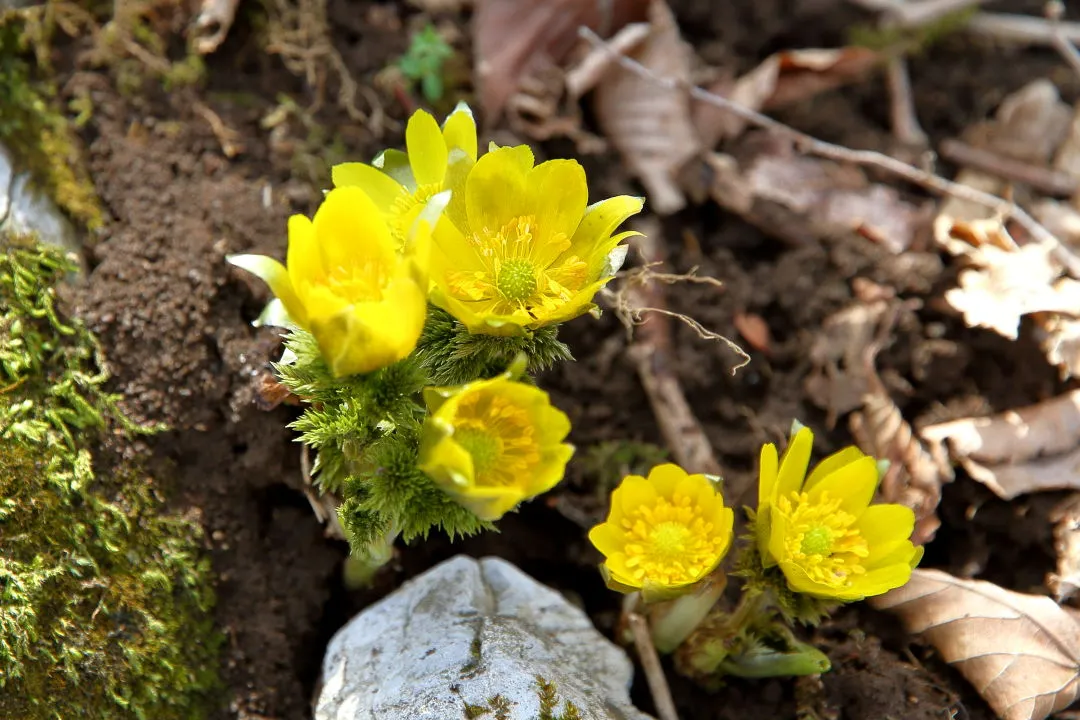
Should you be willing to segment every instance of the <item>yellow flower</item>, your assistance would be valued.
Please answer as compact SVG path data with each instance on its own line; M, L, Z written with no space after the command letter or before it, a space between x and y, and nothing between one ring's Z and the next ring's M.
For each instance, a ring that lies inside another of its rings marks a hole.
M496 520L523 501L549 490L561 480L574 447L563 442L570 430L569 418L551 404L547 394L536 387L515 381L507 373L493 379L477 381L455 388L425 388L425 399L431 414L425 423L420 452L420 468L460 504L485 520Z
M647 477L628 475L611 495L611 507L607 520L589 531L589 540L606 557L603 568L611 588L624 591L640 589L661 593L691 586L712 573L729 549L732 539L734 512L724 505L723 498L709 479L701 474L689 475L677 465L666 464L654 467Z
M388 150L379 155L373 165L355 162L336 165L332 169L332 179L335 187L361 187L388 217L391 232L399 245L403 247L408 230L413 224L417 215L429 200L439 193L463 182L465 176L475 163L477 155L477 135L475 121L468 106L462 102L448 117L441 129L432 115L420 109L411 116L406 128L406 152Z
M642 209L643 199L620 195L586 207L588 192L584 171L577 161L555 160L534 166L533 154L527 146L494 148L477 161L464 180L464 192L456 188L445 219L436 227L432 260L433 302L463 322L471 333L510 335L569 320L592 308L593 295L609 281L625 256L626 249L617 245L632 233L612 234L622 222Z
M404 358L414 349L425 321L427 282L423 258L417 255L401 256L384 218L370 198L360 188L350 187L330 190L312 220L298 214L289 219L287 267L267 256L243 255L229 257L228 261L258 276L268 284L294 324L313 333L321 352L334 376L371 372ZM430 241L429 217L424 215L414 228L412 240L417 248L427 247Z
M914 511L898 504L871 504L879 479L877 461L851 446L826 458L806 476L814 436L805 426L793 436L781 462L774 444L762 447L759 483L759 504L756 523L759 548L765 567L779 565L791 590L820 598L850 601L878 595L905 584L924 553L922 548L913 546L910 537L914 527Z

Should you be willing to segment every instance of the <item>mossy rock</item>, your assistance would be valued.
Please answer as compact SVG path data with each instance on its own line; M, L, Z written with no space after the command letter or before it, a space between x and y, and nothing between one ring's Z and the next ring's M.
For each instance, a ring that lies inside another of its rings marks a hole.
M213 630L210 567L200 548L200 531L196 523L166 512L154 480L133 461L132 435L148 431L132 424L117 408L117 398L102 389L108 377L98 343L79 321L66 318L57 310L54 285L73 269L73 262L52 249L39 248L12 238L0 237L0 716L6 720L30 720L84 717L106 720L125 718L205 718L218 686L220 635Z

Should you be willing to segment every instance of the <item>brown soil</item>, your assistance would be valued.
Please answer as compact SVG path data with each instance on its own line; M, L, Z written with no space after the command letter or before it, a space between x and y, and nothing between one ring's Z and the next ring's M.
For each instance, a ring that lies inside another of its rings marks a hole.
M620 599L603 587L582 529L542 500L500 523L501 531L453 545L441 536L402 550L396 565L369 592L347 593L339 579L345 544L326 539L300 488L299 447L285 426L296 409L259 410L254 401L258 382L279 349L276 333L248 325L268 298L266 289L225 265L225 254L246 251L282 256L288 214L312 211L316 194L293 176L293 157L275 150L258 122L283 91L304 104L312 99L304 85L254 48L256 9L243 12L227 43L210 59L210 88L202 96L243 139L247 152L229 161L211 130L186 101L155 92L124 99L103 74L72 71L64 92L90 91L95 115L85 131L93 176L108 213L107 227L94 242L89 280L71 299L105 344L127 407L138 419L167 422L173 429L153 442L162 473L174 478L174 503L200 512L219 579L217 618L229 636L222 670L229 690L220 718L303 720L327 640L351 615L407 578L458 552L500 555L581 602L603 630L610 630ZM850 278L897 279L895 260L863 240L843 239L790 247L711 207L687 210L665 223L667 238L695 237L697 246L672 247L676 269L698 266L726 287L682 286L670 296L675 308L736 339L735 312L760 314L773 333L772 347L733 377L730 352L678 329L678 371L727 473L736 478L753 473L760 443L783 438L793 416L824 429L826 416L804 395L808 348L823 319L851 301ZM992 718L992 714L962 679L905 635L891 619L864 608L849 608L816 632L835 667L819 681L735 681L713 695L674 678L681 718L716 718ZM1035 401L1059 390L1055 376L1031 342L1010 343L988 332L974 331L928 304L901 323L878 364L914 385L902 404L908 418L960 408L1000 409ZM1005 505L963 478L945 491L942 530L925 564L984 575L1016 589L1037 588L1052 564L1046 497ZM622 329L610 314L598 321L581 318L564 329L578 362L550 372L542 381L575 423L573 441L581 448L611 438L661 443L655 420L627 357ZM778 48L838 44L856 13L829 0L711 2L686 0L672 3L689 38L710 62L733 61L743 70ZM919 111L935 139L953 135L1027 80L1048 75L1058 62L1049 52L1030 51L1003 57L994 49L957 38L912 62ZM887 147L886 100L878 78L788 110L784 119L828 139L864 147ZM402 52L403 34L385 31L413 11L391 4L330 2L337 45L357 76L368 78ZM318 121L341 130L351 158L369 158L377 144L328 106ZM586 169L605 192L635 189L623 169L608 158L591 158ZM954 353L921 352L931 323L955 343ZM947 273L901 294L926 299L951 281ZM821 451L852 442L844 424L821 436ZM589 490L570 486L568 500L588 502ZM633 691L641 708L652 708L642 682ZM998 3L1003 9L1032 10L1041 2ZM406 112L390 98L383 98L391 115L401 120ZM964 516L971 506L982 508L972 521Z

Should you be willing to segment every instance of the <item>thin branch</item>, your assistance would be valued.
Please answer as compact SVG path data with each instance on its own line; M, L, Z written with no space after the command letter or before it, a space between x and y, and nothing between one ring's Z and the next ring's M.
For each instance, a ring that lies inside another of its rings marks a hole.
M1080 188L1080 182L1071 174L1032 164L1001 155L981 148L975 147L956 139L946 139L940 144L939 151L942 157L955 163L989 173L1000 178L1024 183L1045 194L1061 197L1072 197Z
M1052 45L1056 35L1060 34L1073 43L1080 43L1080 23L1072 22L1058 22L1056 31L1052 22L1043 18L1011 14L991 13L977 13L964 28L968 31L1000 39L1032 44Z
M894 56L888 59L886 67L886 75L891 101L891 123L894 136L902 143L909 146L925 149L928 144L928 137L921 127L916 114L906 60L901 56Z
M843 162L883 170L936 193L950 196L984 206L1003 217L1010 218L1020 225L1036 240L1051 245L1055 256L1073 277L1080 278L1080 260L1051 233L1022 208L1014 203L992 194L948 180L878 152L867 150L855 150L820 140L737 103L697 86L687 86L675 79L661 76L634 60L609 50L618 64L628 71L649 79L664 88L686 90L692 98L727 111L751 124L787 138L802 152ZM608 48L607 44L589 28L581 26L578 34L597 48Z
M658 716L660 720L678 720L677 710L657 652L653 643L647 621L644 617L636 612L629 612L626 618L634 639L635 646L644 671Z
M1066 34L1061 27L1064 14L1064 4L1058 0L1052 0L1046 4L1045 13L1052 29L1052 41L1055 48L1075 71L1080 75L1080 53L1074 43Z

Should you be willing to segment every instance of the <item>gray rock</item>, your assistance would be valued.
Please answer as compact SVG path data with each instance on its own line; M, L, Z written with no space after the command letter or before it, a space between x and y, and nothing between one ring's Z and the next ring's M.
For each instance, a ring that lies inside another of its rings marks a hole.
M633 667L624 652L597 632L585 614L555 591L540 584L503 559L458 556L431 569L352 619L331 641L323 663L323 684L316 697L315 720L455 720L476 717L486 720L537 720L541 713L541 681L554 688L557 699L552 715L563 716L572 702L582 720L652 720L631 704L628 693ZM465 715L467 706L475 714L480 706L490 709L488 714Z
M73 225L45 193L33 185L28 172L19 172L15 167L13 158L9 150L0 143L0 229L21 233L35 233L40 242L57 246L67 251L81 254L81 248Z

